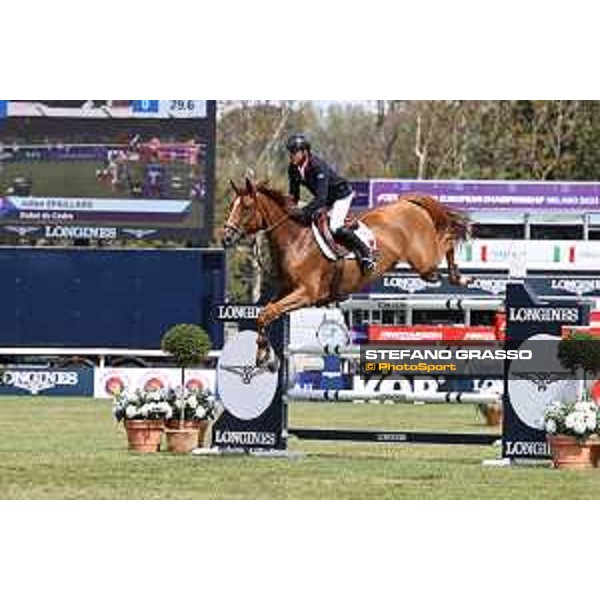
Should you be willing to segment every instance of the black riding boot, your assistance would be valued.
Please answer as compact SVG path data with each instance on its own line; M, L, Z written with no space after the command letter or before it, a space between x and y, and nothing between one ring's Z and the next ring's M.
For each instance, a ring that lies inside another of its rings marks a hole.
M350 250L355 253L359 262L361 269L364 273L369 273L374 271L376 267L376 263L373 259L369 247L350 229L343 227L337 230L335 234L335 238L346 247Z

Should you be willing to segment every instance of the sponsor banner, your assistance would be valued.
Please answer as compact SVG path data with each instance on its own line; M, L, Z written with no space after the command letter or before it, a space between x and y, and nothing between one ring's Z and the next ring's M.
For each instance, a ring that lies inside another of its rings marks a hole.
M410 193L422 193L432 195L451 208L473 211L531 211L560 212L569 211L600 212L600 183L570 182L537 182L463 181L408 180L372 180L370 198L372 207L395 201L399 195Z
M556 241L550 242L542 240L473 240L462 244L458 247L457 262L460 268L491 269L500 269L508 271L514 266L520 267L524 270L537 270L584 269L595 270L600 258L600 241ZM409 268L405 263L398 263L396 268L401 269ZM440 265L446 269L445 261Z
M109 399L116 394L126 391L132 394L136 390L144 390L176 388L181 385L181 370L177 368L154 369L150 368L98 368L94 370L93 385L94 398ZM214 370L202 369L185 369L185 386L189 389L207 389L214 393L216 388L216 374Z
M462 326L458 325L448 326L431 326L425 325L413 326L369 325L367 329L369 342L419 341L493 341L497 339L497 331L495 327L481 326Z
M512 459L527 458L548 458L550 454L544 428L544 413L553 401L568 401L576 396L576 381L570 380L558 358L557 347L564 327L587 325L589 321L589 305L574 299L562 299L547 303L540 299L529 286L511 284L507 289L506 351L527 350L541 343L549 350L539 363L528 364L518 360L508 360L504 408L503 437L503 457Z
M5 368L0 375L0 395L55 396L67 396L92 397L94 389L94 369L85 367L55 369L27 367Z
M352 204L352 210L365 210L369 208L370 190L370 183L367 179L363 181L357 181L349 182L355 195Z
M433 375L422 378L416 378L410 374L394 379L378 375L365 378L355 375L353 381L353 390L362 393L393 393L393 392L426 394L430 393L456 391L488 393L495 393L502 394L504 389L504 382L502 378L475 378L469 381L465 380L449 381L442 376Z
M383 293L413 295L418 296L422 295L475 296L488 296L493 297L504 296L508 284L515 281L506 273L497 273L466 270L462 271L474 279L466 288L459 288L448 283L447 275L443 274L438 283L429 283L424 281L414 273L406 271L389 273L369 288L370 293ZM547 271L528 272L525 282L539 296L592 297L600 297L600 277L595 274L579 274L571 272Z

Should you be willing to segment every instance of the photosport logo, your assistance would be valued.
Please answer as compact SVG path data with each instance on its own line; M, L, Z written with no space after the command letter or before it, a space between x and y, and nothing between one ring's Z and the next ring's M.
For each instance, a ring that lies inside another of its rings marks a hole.
M270 372L266 367L256 367L256 348L257 334L253 331L242 331L224 346L217 368L217 383L220 397L224 406L232 415L241 420L249 421L257 418L266 411L273 401L277 388L279 374Z

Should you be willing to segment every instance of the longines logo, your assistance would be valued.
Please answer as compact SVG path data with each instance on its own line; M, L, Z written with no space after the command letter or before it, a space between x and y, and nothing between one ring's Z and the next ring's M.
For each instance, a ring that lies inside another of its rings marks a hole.
M266 367L259 367L252 365L230 365L220 364L220 369L225 372L236 374L240 377L242 383L246 385L250 385L254 377L265 371Z
M502 279L482 278L476 278L469 284L469 288L480 289L487 292L491 293L495 295L504 294L509 280Z
M93 227L71 226L60 226L45 226L45 237L49 238L86 239L116 239L117 235L117 229L113 227Z
M568 378L570 377L570 373L544 372L516 372L512 375L518 379L530 381L536 386L538 392L545 392L553 384Z
M564 401L564 399L575 395L577 383L570 374L566 372L560 363L556 351L558 337L547 334L537 334L526 340L519 346L519 350L532 350L534 358L526 364L521 361L512 361L509 368L508 379L508 390L511 406L519 420L525 425L533 430L544 431L544 416L547 408L553 401ZM539 452L543 454L543 448L539 447ZM548 351L541 351L540 348L546 348Z
M417 277L386 276L383 280L383 286L386 288L392 288L404 291L410 293L421 291L430 288L437 288L441 287L441 282L437 283L428 283Z
M539 456L544 457L550 455L550 450L548 445L546 442L526 441L505 441L505 455L509 457L530 456Z
M152 230L148 229L147 230L139 229L128 229L126 228L122 230L125 234L126 233L139 240L154 234L157 232L153 228Z
M277 390L278 380L278 372L272 373L268 368L256 367L256 344L257 334L253 331L241 331L225 345L221 354L217 368L217 386L221 400L226 410L238 419L247 421L258 418L272 403Z
M263 307L259 305L217 305L213 311L215 318L221 321L233 321L256 320Z
M554 308L550 307L526 307L514 308L509 309L509 319L514 322L565 322L576 323L579 319L579 312L577 307L558 307Z
M23 237L31 233L33 233L39 230L39 227L27 226L5 226L5 230L10 231L16 233L21 237Z
M36 395L43 391L51 389L60 386L76 386L78 383L78 376L77 372L51 371L14 371L8 370L3 373L1 379L3 384L28 391L33 395Z
M595 291L600 290L600 279L553 279L551 283L551 288L554 290L559 290L578 295L587 294Z
M233 445L258 446L275 446L277 439L274 433L269 432L251 431L217 431L215 438L216 444Z

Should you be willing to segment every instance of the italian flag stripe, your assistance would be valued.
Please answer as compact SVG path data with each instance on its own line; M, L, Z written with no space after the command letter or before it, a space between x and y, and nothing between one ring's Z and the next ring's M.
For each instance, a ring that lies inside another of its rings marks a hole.
M560 246L554 246L553 249L553 262L560 262L561 260L561 250Z
M569 246L565 254L560 246L553 246L553 262L560 262L566 260L570 263L575 263L576 257L576 246Z

